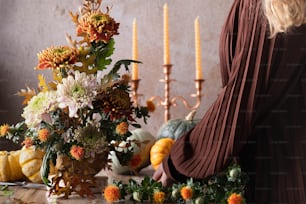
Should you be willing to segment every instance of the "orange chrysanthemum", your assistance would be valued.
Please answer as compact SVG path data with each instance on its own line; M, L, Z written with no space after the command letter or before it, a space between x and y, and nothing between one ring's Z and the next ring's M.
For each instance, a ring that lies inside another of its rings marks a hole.
M5 136L8 132L10 127L8 124L4 124L0 126L0 137L1 137Z
M188 186L183 186L185 187L182 187L180 191L181 195L184 200L188 200L192 198L193 194L193 192L192 188Z
M149 100L146 102L147 106L149 112L154 112L155 110L155 103L154 105L153 101Z
M41 142L43 142L47 141L50 135L49 130L45 128L41 129L38 131L38 137Z
M117 186L113 185L108 185L104 190L103 194L106 201L111 202L115 202L119 200L120 198L120 190Z
M164 203L165 199L165 193L161 191L155 191L153 195L153 199L155 203Z
M62 65L70 65L75 63L76 61L77 52L74 48L67 46L53 46L39 53L38 54L38 64L35 68L39 70L50 68L56 69Z
M21 143L27 148L33 145L33 140L31 138L27 137L26 137L24 141Z
M229 204L242 204L243 202L243 198L241 194L233 193L228 197L227 201L228 203Z
M117 134L121 135L125 135L126 134L128 130L128 126L129 126L127 122L123 122L119 123L116 127L116 130Z
M70 152L71 156L77 160L81 160L83 158L84 154L84 149L82 147L75 145L73 145L70 150Z
M77 31L77 35L85 37L85 39L87 39L91 42L97 42L101 41L105 43L108 43L110 39L111 39L113 35L118 35L119 33L118 34L119 23L116 23L114 19L107 14L103 13L100 11L94 11L82 16L78 23Z

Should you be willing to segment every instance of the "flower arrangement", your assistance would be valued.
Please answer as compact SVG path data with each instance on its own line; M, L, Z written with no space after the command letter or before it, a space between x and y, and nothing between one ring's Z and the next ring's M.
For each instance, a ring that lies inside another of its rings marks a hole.
M107 185L103 191L104 198L107 202L112 203L129 199L130 200L137 203L149 202L158 203L179 203L208 204L218 203L223 204L244 204L245 202L244 193L248 180L246 173L242 172L240 166L236 164L230 166L223 172L204 180L196 181L192 179L187 180L186 183L177 183L169 187L163 187L161 182L155 182L151 177L146 177L139 183L132 179L126 184L116 181L112 184Z
M67 34L68 46L52 46L38 53L38 64L34 69L39 70L51 70L53 78L51 82L47 82L46 78L42 75L38 75L38 89L28 88L17 93L25 98L23 104L25 105L22 116L25 120L15 125L4 124L0 128L0 135L16 142L21 142L27 147L32 145L45 151L41 173L44 182L51 186L51 192L57 194L65 193L66 198L73 190L82 196L92 194L86 190L94 181L89 176L94 169L100 170L109 167L109 161L108 156L110 151L114 151L122 165L126 165L133 154L133 146L139 142L129 139L131 126L138 128L137 119L143 119L146 124L149 115L149 111L154 109L154 105L149 102L147 106L134 105L130 97L129 74L120 75L119 71L123 66L127 72L130 63L141 63L133 60L120 60L114 64L112 68L108 68L112 62L111 57L114 51L114 35L118 35L119 24L109 15L110 11L108 7L106 13L99 9L103 0L84 0L79 13L74 14L70 12L72 19L76 26L77 41ZM48 178L52 165L55 165L58 172L50 182ZM86 165L71 164L71 162L87 162ZM70 187L62 187L58 184L62 181ZM99 161L92 165L95 160Z

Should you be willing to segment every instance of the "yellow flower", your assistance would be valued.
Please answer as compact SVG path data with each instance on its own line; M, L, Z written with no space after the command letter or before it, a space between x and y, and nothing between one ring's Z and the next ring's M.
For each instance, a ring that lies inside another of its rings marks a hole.
M42 70L49 68L51 68L55 69L59 67L61 66L59 65L68 65L73 64L77 61L76 60L77 51L73 48L66 46L54 46L49 48L42 51L43 52L38 53L38 64L35 68L35 69Z
M154 112L155 110L155 103L154 105L153 101L149 100L146 102L147 106L149 112Z
M8 132L10 127L8 124L4 124L0 126L0 137L4 137Z
M108 185L104 190L103 194L106 201L111 202L115 202L119 200L120 198L120 190L117 186L113 185Z
M71 156L75 158L77 160L81 160L83 158L84 154L84 149L82 147L75 145L73 145L70 150L70 152Z
M128 130L128 126L129 126L127 122L123 122L119 123L116 127L116 133L120 135L125 135L126 134Z
M164 203L165 199L165 193L161 191L154 191L153 198L154 202L157 203Z
M228 203L229 204L242 204L243 202L243 198L241 194L233 193L228 197L227 201Z
M38 131L38 137L41 142L43 142L47 141L50 135L49 130L45 128L41 129Z
M184 200L188 200L192 198L193 194L193 192L192 188L188 186L183 186L185 187L182 187L180 191L181 195Z

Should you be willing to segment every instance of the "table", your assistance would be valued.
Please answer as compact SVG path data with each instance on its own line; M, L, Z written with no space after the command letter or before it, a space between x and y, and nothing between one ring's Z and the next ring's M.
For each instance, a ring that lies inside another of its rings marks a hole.
M77 195L70 195L69 199L57 198L48 197L48 192L46 188L32 189L34 188L27 188L20 186L10 186L9 189L13 191L13 195L9 197L7 196L0 196L0 203L2 204L6 203L15 204L49 204L47 203L56 204L93 204L97 203L101 204L108 203L103 200L102 194L102 190L104 186L114 181L121 181L125 183L131 178L139 182L146 176L151 176L154 171L150 166L141 171L139 175L135 176L129 175L120 175L113 172L107 170L103 170L97 175L101 184L96 191L95 198L91 199L87 198L82 198ZM134 203L132 202L126 201L125 203Z

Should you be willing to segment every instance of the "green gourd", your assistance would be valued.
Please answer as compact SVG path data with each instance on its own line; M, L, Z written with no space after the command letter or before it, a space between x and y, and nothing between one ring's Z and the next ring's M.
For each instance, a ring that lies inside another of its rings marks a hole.
M171 138L175 140L176 140L185 133L192 129L197 124L199 120L194 120L194 117L197 111L193 110L184 118L182 120L181 118L177 119L172 119L163 124L159 130L157 135L157 139L166 138Z

